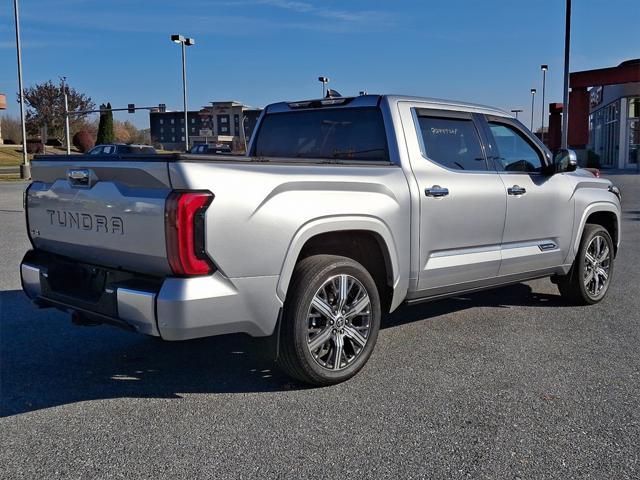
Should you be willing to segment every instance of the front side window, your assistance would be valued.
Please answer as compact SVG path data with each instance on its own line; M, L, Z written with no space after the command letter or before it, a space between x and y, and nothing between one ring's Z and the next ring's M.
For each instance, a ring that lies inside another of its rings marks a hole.
M433 161L449 169L475 171L487 171L487 164L481 146L479 135L472 119L426 116L420 115L418 119L419 128L423 143L424 155Z
M543 166L543 162L540 153L524 138L522 134L512 127L507 125L493 122L489 122L489 126L495 141L495 145L498 151L496 158L496 162L497 168L505 171L528 172L540 172Z
M265 115L256 137L254 156L267 157L350 160L355 161L389 161L385 130L381 111L375 107L363 107L361 108L330 108L277 113Z

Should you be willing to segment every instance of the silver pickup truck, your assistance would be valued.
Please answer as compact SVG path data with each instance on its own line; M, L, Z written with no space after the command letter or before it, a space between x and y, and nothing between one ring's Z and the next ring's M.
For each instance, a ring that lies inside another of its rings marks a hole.
M311 384L324 385L343 381L362 369L374 348L382 315L402 305L548 276L567 300L589 305L601 301L609 288L620 239L620 192L609 181L577 168L574 152L564 150L552 157L548 149L519 122L504 111L478 105L412 97L364 95L352 98L337 98L272 104L263 112L246 157L187 155L151 155L98 159L87 156L43 156L32 162L33 181L25 192L27 229L33 247L21 263L22 288L40 307L52 306L69 312L78 324L111 323L167 340L181 340L237 332L275 339L278 362L288 374Z

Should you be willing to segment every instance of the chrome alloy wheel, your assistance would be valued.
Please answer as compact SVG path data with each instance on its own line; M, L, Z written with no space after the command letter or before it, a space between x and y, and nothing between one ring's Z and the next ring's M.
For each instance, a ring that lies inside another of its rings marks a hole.
M338 274L325 281L317 291L313 298L307 314L307 348L316 362L325 369L337 371L346 368L361 354L369 338L371 327L371 302L366 290L360 281L348 274Z
M604 237L600 235L596 235L590 242L585 253L585 264L583 279L585 288L591 297L597 297L608 284L611 261L611 254L608 243Z

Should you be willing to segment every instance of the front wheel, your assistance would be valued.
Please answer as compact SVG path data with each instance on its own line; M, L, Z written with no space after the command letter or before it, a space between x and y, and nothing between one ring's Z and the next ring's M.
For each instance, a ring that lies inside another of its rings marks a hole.
M588 224L585 227L579 250L572 267L568 274L557 279L557 285L562 296L572 303L581 304L594 304L600 302L605 296L608 290L613 273L614 261L614 246L611 237L606 229L600 225Z
M304 259L296 266L283 312L279 361L282 368L290 375L306 383L321 386L342 382L356 374L365 364L373 351L380 325L381 309L377 287L369 272L359 263L349 258L330 255L316 255Z

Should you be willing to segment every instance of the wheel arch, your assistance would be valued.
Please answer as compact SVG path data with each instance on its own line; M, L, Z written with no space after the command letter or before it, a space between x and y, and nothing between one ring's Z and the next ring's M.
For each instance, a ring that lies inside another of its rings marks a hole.
M314 254L332 254L346 256L360 262L369 271L379 287L382 304L384 311L392 311L401 303L406 294L408 286L408 274L401 275L395 240L388 226L378 218L365 216L343 216L314 219L301 226L293 237L284 259L277 288L277 295L284 302L295 266L299 260ZM376 258L375 248L378 248L382 258Z
M621 227L620 220L620 210L616 204L608 202L599 202L589 205L583 212L574 242L574 250L576 253L579 249L581 239L584 232L585 225L588 223L601 225L607 230L612 238L614 245L614 256L619 248Z

